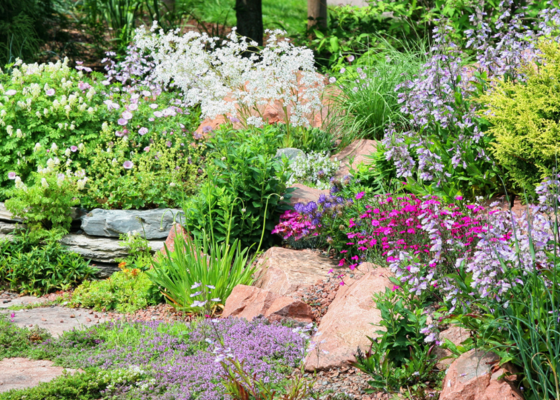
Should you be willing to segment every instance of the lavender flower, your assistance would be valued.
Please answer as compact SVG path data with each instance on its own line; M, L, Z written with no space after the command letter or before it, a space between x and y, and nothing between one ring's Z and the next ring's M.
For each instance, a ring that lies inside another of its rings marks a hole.
M125 161L123 164L123 168L127 169L131 169L135 166L134 165L132 161Z

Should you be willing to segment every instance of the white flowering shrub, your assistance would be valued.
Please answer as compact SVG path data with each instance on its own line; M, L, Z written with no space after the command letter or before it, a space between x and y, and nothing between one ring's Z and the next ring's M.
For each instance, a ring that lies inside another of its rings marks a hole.
M251 52L251 48L257 44L237 35L235 30L224 40L195 32L188 32L180 37L178 30L165 33L154 25L150 31L143 27L137 30L134 41L138 51L150 56L152 69L148 80L162 87L176 87L183 93L185 103L190 106L200 105L203 118L227 114L234 118L238 118L246 125L262 126L264 122L261 117L249 115L253 110L262 116L262 108L270 102L278 102L285 111L289 119L285 122L295 126L309 126L310 122L307 116L321 110L321 97L324 87L323 77L315 70L313 51L304 47L296 47L288 39L280 40L283 31L267 31L268 39L266 45L259 53Z
M96 140L104 113L102 109L103 96L100 92L103 87L99 82L99 73L90 77L83 74L90 69L80 66L76 69L71 69L66 61L46 64L24 64L18 61L10 74L0 72L0 200L6 198L6 190L10 189L8 172L16 172L25 183L32 172L36 170L38 161L34 149L37 142L44 146L49 146L54 142L66 148ZM74 161L80 160L80 156L75 154Z
M26 185L14 171L8 172L8 179L15 181L15 188L8 192L10 198L5 203L7 209L30 226L57 229L67 231L72 221L70 207L78 205L80 192L84 190L88 179L83 169L71 170L72 157L79 149L78 147L63 152L59 150L57 145L53 144L48 150L37 144L35 151L38 159L46 161L39 166L37 172L33 172L29 181L30 185Z
M325 152L311 152L307 154L299 154L296 158L289 166L289 171L290 177L288 181L289 186L298 183L310 184L320 189L330 189L330 180L338 170L340 166L340 162L336 158L332 161L329 157L329 153Z

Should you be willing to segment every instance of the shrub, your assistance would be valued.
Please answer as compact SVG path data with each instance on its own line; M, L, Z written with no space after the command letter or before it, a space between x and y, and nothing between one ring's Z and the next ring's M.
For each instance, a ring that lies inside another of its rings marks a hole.
M8 285L10 289L34 295L41 295L56 290L66 290L76 286L84 280L93 276L97 272L80 255L66 251L58 242L50 242L43 246L31 244L24 234L23 238L16 236L13 242L7 241L0 242L0 282Z
M4 73L0 74L0 136L2 140L0 146L0 198L5 199L9 172L16 172L26 184L31 172L37 169L37 155L34 150L37 143L49 150L52 143L56 143L64 148L97 141L101 124L106 114L101 106L103 101L101 80L103 76L95 74L90 78L68 66L68 60L54 64L24 64L18 62L10 74ZM79 152L74 159L75 164L85 166L87 159Z
M234 287L240 284L249 286L253 280L252 275L255 269L251 265L253 260L248 256L249 248L242 249L240 241L235 239L231 245L229 241L219 244L205 236L202 240L176 235L174 243L174 251L170 252L166 247L166 255L154 261L154 268L147 273L150 278L161 289L164 296L176 307L183 310L198 312L202 309L208 314L214 313L220 304L224 304Z
M241 134L238 139L247 138L248 140L239 141L236 137L218 135L212 139L209 145L212 151L207 169L208 181L201 186L198 194L187 201L183 206L188 231L201 239L207 234L219 241L223 241L229 236L231 240L239 239L244 248L260 243L264 239L265 246L271 243L271 237L265 234L272 230L281 212L288 208L281 200L281 196L288 197L286 186L287 175L279 160L273 157L270 146L265 145L262 151L261 146L272 131L264 130L249 138Z
M44 167L40 166L38 172L33 172L29 187L24 184L19 176L13 172L9 173L9 178L15 180L15 189L9 192L12 198L6 200L6 208L15 216L21 219L30 226L35 228L39 227L67 233L72 222L71 207L79 204L79 191L84 188L87 178L83 170L74 173L68 168L64 173L62 166L69 166L72 161L69 156L65 157L61 155L62 161L57 157L49 158Z
M504 167L518 192L526 191L534 194L535 187L557 167L560 135L559 107L560 91L556 83L560 75L558 68L560 64L560 46L555 41L540 42L539 48L542 52L538 66L531 64L522 66L521 73L527 78L523 81L516 81L504 78L498 79L490 92L478 99L485 107L483 115L491 124L488 133L495 139L491 150L498 163Z
M69 305L73 307L81 307L92 308L97 311L105 311L114 310L121 313L130 313L145 308L150 305L155 305L159 303L162 298L157 289L152 283L146 272L144 272L132 265L130 268L123 266L121 271L113 273L108 279L99 281L86 281L76 288L72 294Z

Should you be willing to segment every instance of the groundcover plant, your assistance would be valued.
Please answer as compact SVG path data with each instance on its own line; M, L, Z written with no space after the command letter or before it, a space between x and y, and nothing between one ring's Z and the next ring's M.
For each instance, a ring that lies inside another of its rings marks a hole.
M305 347L308 337L299 330L257 319L252 322L236 319L213 320L207 319L189 324L180 323L142 322L131 323L123 322L109 323L85 330L67 332L61 338L44 340L34 344L22 346L19 355L26 355L37 358L54 360L58 365L91 371L128 371L134 373L134 379L117 379L109 384L101 393L102 397L145 399L224 399L224 387L221 383L224 369L220 361L230 358L242 361L245 371L258 380L266 382L273 387L283 382L285 373L291 371L298 366L305 353ZM4 345L10 345L11 337L22 340L19 329L6 319L0 322L0 337ZM25 395L26 391L12 393L11 398L16 398L15 394Z

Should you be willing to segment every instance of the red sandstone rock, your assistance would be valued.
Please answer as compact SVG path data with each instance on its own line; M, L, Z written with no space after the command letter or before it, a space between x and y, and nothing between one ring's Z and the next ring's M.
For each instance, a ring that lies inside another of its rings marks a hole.
M335 367L345 366L356 360L354 356L358 347L366 353L371 343L368 337L375 337L375 331L379 328L371 324L378 324L381 320L381 312L376 308L372 297L374 293L382 292L392 285L389 279L393 274L386 268L378 268L365 274L362 278L348 282L338 290L335 298L322 320L318 331L321 335L316 340L325 342L318 345L318 350L310 352L305 361L305 369L309 371L327 369ZM327 355L322 351L328 351Z
M470 336L469 332L465 329L455 326L451 326L451 327L440 333L440 340L444 342L446 338L458 347L463 341L467 340ZM451 358L446 358L452 355L451 351L438 347L436 347L434 351L437 358L440 360L436 366L440 369L444 369L448 367L454 360Z
M0 392L6 392L13 389L23 389L36 386L43 382L48 382L63 374L64 368L53 366L53 362L44 360L32 360L25 358L6 358L0 361ZM80 370L66 369L69 373L84 372Z
M308 187L302 184L296 184L292 187L296 189L291 193L291 197L289 202L292 206L298 203L307 203L311 201L317 202L321 194L328 196L330 191L326 190L322 190Z
M278 247L274 247L266 251L263 256L259 261L256 274L257 279L255 286L262 289L269 290L281 296L292 296L300 289L314 285L318 281L327 278L329 270L338 268L332 260L313 251L309 250L295 250Z
M165 248L166 246L170 253L174 251L174 241L176 236L178 235L183 238L186 238L188 235L186 231L180 224L176 223L174 223L169 233L164 246L160 251L164 254L166 253Z
M515 388L511 382L516 379L515 375L504 375L513 373L512 368L507 364L492 373L494 368L498 365L499 357L494 353L473 349L463 354L450 365L443 383L443 389L438 399L443 400L523 400L522 396Z
M243 285L237 285L228 298L226 302L224 311L222 315L223 318L231 317L244 318L250 321L260 315L265 317L272 321L279 321L287 319L308 323L313 321L313 313L311 307L299 300L280 296L270 291Z
M377 141L362 139L353 142L338 153L332 156L331 159L337 158L336 159L341 162L340 170L334 175L339 178L349 174L350 164L355 169L362 162L368 163L367 157L376 151ZM353 157L352 165L349 163Z

